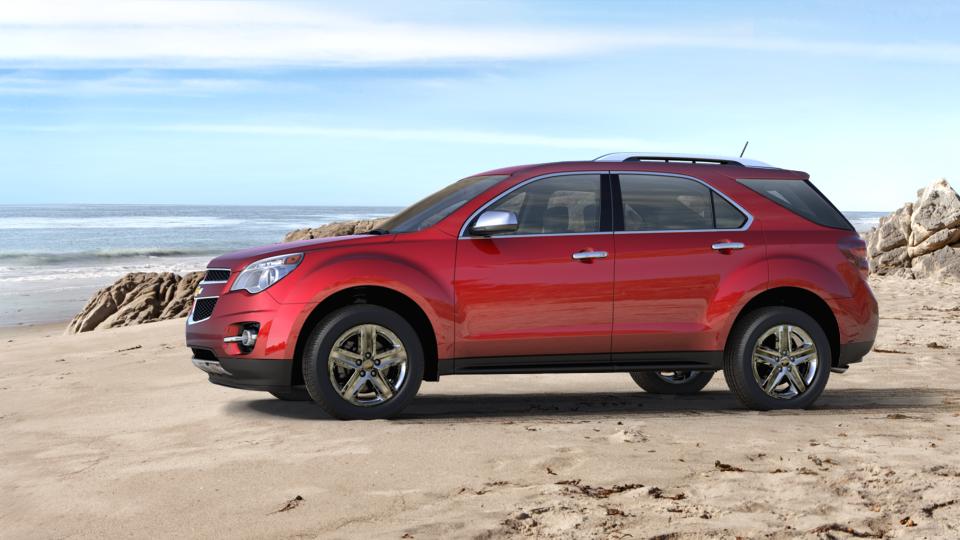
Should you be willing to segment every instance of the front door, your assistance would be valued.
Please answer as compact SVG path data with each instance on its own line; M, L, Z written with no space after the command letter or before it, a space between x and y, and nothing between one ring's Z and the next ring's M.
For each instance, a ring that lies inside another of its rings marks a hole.
M489 237L472 237L467 231L458 242L455 282L456 304L456 357L461 358L502 358L504 367L510 364L510 357L545 357L557 355L593 355L606 360L610 352L613 288L614 250L607 179L605 175L591 173L554 175L527 182L501 196L485 209L514 212L518 219L518 231Z

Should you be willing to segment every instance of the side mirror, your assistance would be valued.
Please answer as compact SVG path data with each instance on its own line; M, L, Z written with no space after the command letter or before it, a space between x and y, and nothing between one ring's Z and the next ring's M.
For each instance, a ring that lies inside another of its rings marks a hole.
M470 228L470 234L480 236L488 236L496 234L514 232L518 230L518 219L516 214L512 212L502 211L484 211L476 220Z

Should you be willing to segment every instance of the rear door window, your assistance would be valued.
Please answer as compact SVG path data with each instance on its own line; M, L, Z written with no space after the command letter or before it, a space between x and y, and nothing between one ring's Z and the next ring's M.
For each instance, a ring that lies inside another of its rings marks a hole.
M790 211L815 223L823 226L848 230L854 229L843 215L808 181L800 180L770 180L740 179L738 182Z
M737 229L745 224L747 217L728 201L705 185L692 179L654 175L632 174L619 174L622 203L624 231L688 231L722 229Z
M712 192L714 212L714 216L717 229L737 229L741 227L745 224L747 217L727 200L715 192Z

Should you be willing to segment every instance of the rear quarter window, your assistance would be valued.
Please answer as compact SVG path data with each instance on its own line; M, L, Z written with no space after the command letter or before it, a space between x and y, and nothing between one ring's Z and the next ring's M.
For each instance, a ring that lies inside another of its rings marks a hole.
M740 179L738 182L768 199L798 215L817 224L828 227L847 230L853 230L852 226L840 212L808 181L800 180L770 180Z

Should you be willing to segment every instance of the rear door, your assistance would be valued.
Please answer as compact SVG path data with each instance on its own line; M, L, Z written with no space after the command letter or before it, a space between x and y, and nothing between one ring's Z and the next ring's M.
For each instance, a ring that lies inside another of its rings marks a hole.
M614 356L653 352L719 351L723 349L720 330L743 291L737 289L737 273L761 273L760 281L765 283L766 271L762 233L750 229L752 220L746 211L702 182L688 177L638 173L617 175L619 195L614 198L622 210L617 216L614 318L612 345Z
M544 177L524 183L503 195L483 209L515 212L520 227L516 232L489 237L471 237L468 232L458 242L455 280L456 302L456 354L457 358L537 357L549 362L548 357L558 355L596 355L605 360L609 358L613 304L614 245L609 184L607 176L597 173L572 173Z

